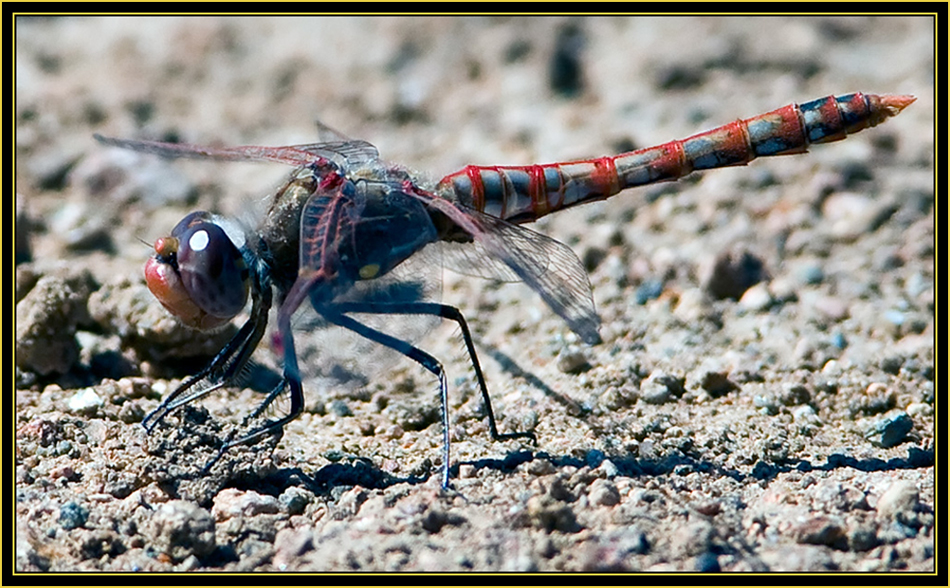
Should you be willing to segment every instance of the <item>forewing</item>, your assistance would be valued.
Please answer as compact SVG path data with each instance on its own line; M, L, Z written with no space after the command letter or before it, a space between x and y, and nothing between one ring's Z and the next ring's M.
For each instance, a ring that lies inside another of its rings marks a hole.
M225 161L266 161L298 166L312 164L317 157L335 162L342 169L353 168L369 164L378 160L378 151L372 144L361 140L342 140L287 146L270 147L264 146L213 147L179 143L169 143L154 141L110 138L95 133L94 138L103 144L169 158L210 159Z
M144 153L157 155L168 158L211 159L225 161L268 161L297 166L306 165L314 161L314 156L312 152L291 147L240 146L236 147L215 147L195 145L183 143L169 143L154 141L111 138L94 133L94 138L100 143Z
M358 167L378 161L379 157L378 151L375 146L364 140L346 140L344 141L336 141L295 145L287 148L316 155L333 161L344 168Z

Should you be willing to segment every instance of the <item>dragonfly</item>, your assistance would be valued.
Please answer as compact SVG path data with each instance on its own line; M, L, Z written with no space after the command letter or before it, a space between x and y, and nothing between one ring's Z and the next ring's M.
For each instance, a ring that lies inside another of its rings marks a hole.
M302 378L295 347L293 315L307 304L324 320L413 360L437 378L442 410L442 487L450 485L450 452L447 377L440 361L411 341L372 325L362 317L427 316L457 323L485 406L490 433L493 440L536 439L533 431L500 433L470 330L460 309L440 302L406 296L373 296L373 283L383 283L402 264L424 249L441 248L448 265L468 274L525 282L586 344L600 343L598 319L587 274L576 254L564 244L523 226L551 213L613 196L629 188L681 178L694 171L746 164L759 157L804 153L810 145L836 141L895 116L915 100L913 96L851 93L788 106L678 140L617 155L559 163L513 166L469 166L429 184L400 166L382 161L372 143L348 138L320 125L328 140L316 143L277 147L256 146L214 147L94 136L102 144L168 157L273 162L294 166L294 170L272 198L267 213L256 228L246 229L223 217L204 211L190 213L168 235L157 239L144 271L147 285L159 302L184 324L198 330L216 329L234 319L251 302L250 315L235 335L203 370L185 380L142 421L149 434L169 413L237 380L264 336L271 310L276 307L276 344L283 361L281 380L243 422L243 434L231 433L205 471L234 446L253 443L270 434L281 435L285 426L300 415L305 405ZM278 396L289 394L287 413L251 427Z

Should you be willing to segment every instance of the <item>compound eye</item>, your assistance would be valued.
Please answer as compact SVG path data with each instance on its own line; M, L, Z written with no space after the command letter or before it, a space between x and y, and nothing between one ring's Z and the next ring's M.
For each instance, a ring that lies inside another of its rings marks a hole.
M214 224L212 214L206 211L194 211L182 218L171 231L170 236L180 240L185 232L192 227L202 223L209 224Z
M178 238L177 265L181 283L193 303L208 315L228 320L237 315L245 307L249 289L249 272L241 254L222 228L216 224L199 219L191 219L190 224L184 224L187 217L176 228L172 235ZM180 230L180 235L174 235Z

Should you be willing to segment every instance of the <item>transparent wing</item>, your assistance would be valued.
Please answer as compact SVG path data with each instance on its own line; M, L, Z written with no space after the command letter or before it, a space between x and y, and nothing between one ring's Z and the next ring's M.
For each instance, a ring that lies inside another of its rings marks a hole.
M177 143L113 138L95 134L95 139L103 144L169 158L210 159L225 161L266 161L298 166L311 164L318 157L330 160L342 168L356 167L378 160L378 151L371 143L360 140L335 141L276 147L258 146L216 147Z
M502 262L521 280L538 293L549 307L567 322L571 329L589 343L601 342L598 330L600 320L595 311L590 283L582 263L569 247L551 238L422 190L412 194L433 209L447 216L461 229L468 233L486 254L481 262L475 256L475 252L464 257L456 256L452 261L461 261L461 272L482 275L506 277L507 273L498 271L494 259Z
M492 255L477 240L467 243L440 242L434 245L440 249L445 268L467 276L506 282L521 282L520 276L502 260Z
M347 140L343 141L334 141L290 146L282 149L291 149L319 156L333 161L342 167L355 167L378 161L379 157L378 151L374 145L362 140Z
M327 381L320 388L336 385L351 389L372 381L394 366L406 364L407 360L401 354L350 331L329 323L316 312L312 305L306 304L295 315L293 323L299 364L308 366L305 372L309 377ZM411 257L384 276L376 279L360 281L334 298L334 302L390 304L396 307L406 302L440 302L442 293L440 253L438 248L428 247ZM417 343L441 321L433 315L352 313L352 316L364 324L410 343Z
M351 138L332 127L317 119L315 123L317 127L318 135L321 142L346 142L351 140Z
M168 143L155 141L109 138L95 133L94 138L103 144L169 158L212 159L226 161L269 161L299 166L314 162L314 156L312 152L292 147L269 147L259 146L215 147L195 145L183 143Z
M573 331L582 337L584 341L592 344L601 342L598 330L600 320L595 311L590 284L583 265L571 249L556 240L493 216L479 212L447 198L414 187L406 193L426 204L431 211L443 214L462 230L472 237L488 254L486 258L495 257L509 267L517 277L538 293L549 307L566 321ZM471 257L463 269L471 271ZM490 266L486 266L489 276L493 271Z
M475 222L481 233L473 236L488 252L502 261L522 280L540 295L552 310L566 321L573 331L589 343L600 342L598 330L600 320L595 310L588 276L580 260L572 250L565 245L551 238L521 226L514 225L496 217L468 209L463 209Z

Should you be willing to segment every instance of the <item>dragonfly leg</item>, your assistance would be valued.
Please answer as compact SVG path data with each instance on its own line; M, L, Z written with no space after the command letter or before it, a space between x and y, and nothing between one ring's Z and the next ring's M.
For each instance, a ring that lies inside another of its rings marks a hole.
M489 394L487 387L474 346L473 340L466 321L460 310L455 307L439 304L435 304L439 309L439 316L456 322L459 326L472 363L478 384L485 404L489 422L490 432L494 440L506 440L518 438L527 438L536 442L536 437L533 431L526 431L503 433L498 432Z
M458 308L444 304L420 302L402 302L398 303L343 303L335 305L335 309L341 312L349 312L373 314L409 314L432 315L453 321L459 326L475 373L477 382L486 407L491 437L496 441L502 441L519 438L526 438L536 441L536 437L533 431L526 431L506 433L499 433L487 386L466 320Z
M279 384L272 389L258 407L252 411L249 415L245 417L243 424L247 425L251 421L261 415L270 405L275 400L284 392L287 387L287 379L282 378Z
M236 430L232 432L214 457L203 467L202 474L207 474L216 463L233 447L255 441L268 434L277 434L279 439L285 425L298 417L303 408L303 399L302 386L299 380L294 381L284 378L268 395L263 404L250 415L244 419L244 424L246 424L261 413L269 404L285 390L289 384L291 391L291 409L287 415L279 419L267 423L251 431L245 435L235 439ZM295 402L294 398L300 398L299 402Z
M442 488L449 488L450 454L450 447L448 413L448 389L444 369L440 362L432 355L407 342L377 330L341 313L338 308L349 308L349 304L335 305L328 307L322 307L317 309L320 314L330 322L337 325L348 329L366 338L396 351L418 363L429 372L436 376L439 382L442 411L443 439L443 463Z
M404 303L338 303L333 305L333 313L321 313L330 321L349 329L369 339L395 350L412 359L437 376L440 386L443 428L443 487L448 489L450 464L450 450L447 384L443 367L439 361L430 354L407 342L371 328L341 313L394 314L410 314L433 315L452 320L460 326L476 375L477 380L486 406L492 438L497 441L524 438L536 440L533 432L516 432L502 434L498 432L487 386L478 361L471 335L464 317L457 308L442 304L418 302L406 302Z
M170 413L179 407L198 399L226 385L246 364L264 333L266 322L255 326L252 319L247 322L238 333L215 357L208 365L197 374L185 380L182 384L166 397L160 405L143 419L142 424L149 433ZM210 382L210 386L192 393L181 400L177 398L202 381Z
M243 325L239 331L205 368L195 375L186 379L183 383L164 399L162 403L142 420L142 424L148 434L171 412L183 405L198 399L228 384L245 366L265 333L267 322L267 317L271 304L270 285L265 285L258 290L263 294L255 298L250 319ZM184 398L178 399L181 395L195 387L200 381L207 381L210 385L206 388L191 393Z
M293 311L283 306L278 314L278 330L284 352L284 371L282 380L268 395L260 406L249 416L245 419L245 423L260 415L286 388L290 387L290 399L291 405L287 415L266 423L234 440L234 432L224 444L213 459L209 461L203 469L203 473L209 472L213 465L218 462L225 453L233 447L255 441L268 434L282 435L284 426L295 419L302 413L304 405L302 385L299 372L290 321Z

